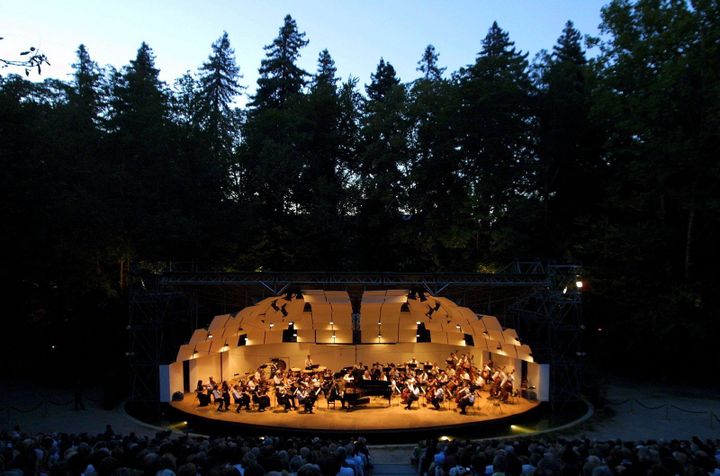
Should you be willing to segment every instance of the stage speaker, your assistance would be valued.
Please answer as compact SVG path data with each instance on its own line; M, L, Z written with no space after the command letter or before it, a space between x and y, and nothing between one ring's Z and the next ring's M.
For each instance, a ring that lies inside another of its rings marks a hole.
M184 399L184 395L183 392L177 391L172 394L172 401L181 401Z

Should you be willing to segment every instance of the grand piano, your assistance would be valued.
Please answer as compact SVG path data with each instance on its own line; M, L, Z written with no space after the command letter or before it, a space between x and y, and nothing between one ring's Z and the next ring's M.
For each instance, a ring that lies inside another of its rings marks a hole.
M345 390L344 398L348 412L352 407L370 403L370 396L381 396L388 399L388 406L391 405L392 392L390 382L379 380L367 380L359 379L348 383Z

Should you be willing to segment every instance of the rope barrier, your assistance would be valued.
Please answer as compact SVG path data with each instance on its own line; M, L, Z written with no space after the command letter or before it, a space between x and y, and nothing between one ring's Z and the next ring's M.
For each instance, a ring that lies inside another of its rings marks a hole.
M672 408L686 413L693 414L704 414L709 412L706 410L701 411L684 409L671 404L671 406Z
M642 407L649 410L657 410L665 407L669 405L667 404L663 404L656 407L647 406L637 399L634 399L634 403L635 402Z
M47 400L47 403L58 406L64 406L72 404L74 401L75 400L71 400L64 402L55 402L51 400Z
M607 403L613 406L620 406L630 402L630 413L634 414L634 403L638 404L642 408L653 411L665 408L665 419L669 421L670 419L670 410L673 409L689 414L695 414L697 415L708 414L710 419L710 427L713 428L716 420L720 424L720 417L712 411L704 410L692 410L676 406L675 404L666 403L655 406L648 405L635 398L630 398L620 401L613 401L609 399L605 399Z
M43 400L33 407L29 409L25 410L12 406L13 407L8 407L9 410L11 410L15 411L19 413L30 413L35 411L42 407L44 403Z
M606 399L606 402L614 406L620 406L631 401L631 400L629 397L628 399L622 400L618 402L613 402L612 400L608 399Z

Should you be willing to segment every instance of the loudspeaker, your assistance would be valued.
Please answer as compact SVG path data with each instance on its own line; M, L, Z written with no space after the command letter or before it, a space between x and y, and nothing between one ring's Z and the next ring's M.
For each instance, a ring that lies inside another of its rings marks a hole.
M181 401L184 399L184 395L183 392L179 391L177 391L172 394L172 401Z

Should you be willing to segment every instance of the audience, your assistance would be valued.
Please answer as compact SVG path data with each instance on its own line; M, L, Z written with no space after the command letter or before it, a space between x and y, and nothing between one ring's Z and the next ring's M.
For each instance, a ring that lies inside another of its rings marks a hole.
M572 440L535 437L526 437L511 440L465 441L444 441L430 440L424 441L415 449L413 463L417 465L418 474L422 476L651 476L720 476L720 440L702 441L696 437L690 441L674 440L670 441L652 440L635 442L618 440L610 441L597 441L586 439L576 439Z
M364 437L354 441L313 438L247 437L224 437L204 438L160 432L151 438L134 435L118 435L109 427L99 435L57 433L29 435L18 430L0 433L0 476L40 475L127 476L232 476L281 475L306 476L372 476L371 458ZM526 437L508 440L465 441L424 440L415 448L413 461L420 476L720 476L720 440L624 441L601 441L544 437Z
M232 437L200 438L161 432L152 438L138 436L133 433L124 436L109 432L97 435L60 433L28 435L17 430L10 432L0 432L0 476L30 475L137 476L206 475L221 476L304 475L369 474L371 467L365 439L332 441L318 438Z

